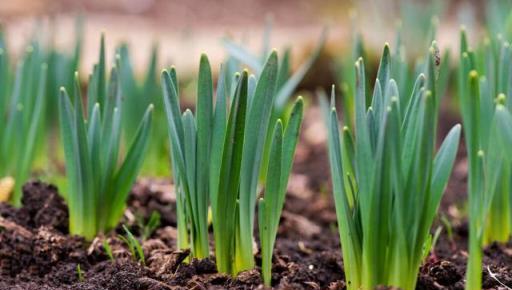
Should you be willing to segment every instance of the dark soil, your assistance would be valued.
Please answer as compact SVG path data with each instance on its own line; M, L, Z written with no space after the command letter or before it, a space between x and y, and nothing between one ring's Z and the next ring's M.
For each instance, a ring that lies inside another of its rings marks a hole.
M142 243L146 259L145 266L133 260L127 247L118 237L122 230L107 237L100 237L90 243L69 234L67 230L68 218L67 206L55 187L39 182L28 183L24 186L23 205L18 209L0 203L0 289L203 289L263 289L259 269L245 272L234 278L217 273L213 259L187 261L188 251L179 251L175 249L176 233L173 188L167 183L154 180L142 180L134 187L122 224L126 224L136 236L140 236L144 231L144 225L154 210L160 214L160 226ZM306 141L297 149L302 156L297 160L279 230L274 258L273 285L276 289L345 289L344 274L333 202L330 194L322 192L327 187L329 174L325 151L319 146L313 146ZM417 289L463 289L467 248L468 230L458 206L463 198L465 189L461 188L465 178L465 161L459 158L441 210L451 223L453 235L449 237L445 226L434 251L420 271ZM496 289L504 284L512 287L512 243L505 245L493 244L484 251L483 286L487 289ZM103 246L104 238L108 241L115 259L111 262ZM305 127L311 126L307 117ZM259 253L255 260L260 263ZM436 226L445 224L437 221Z

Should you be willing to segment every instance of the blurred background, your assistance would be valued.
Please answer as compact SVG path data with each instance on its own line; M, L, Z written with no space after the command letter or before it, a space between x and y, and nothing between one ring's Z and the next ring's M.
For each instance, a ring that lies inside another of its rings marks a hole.
M157 42L161 66L174 64L181 74L195 72L200 53L206 52L213 64L221 63L226 54L220 40L227 37L243 43L250 50L256 52L260 49L266 23L273 25L270 40L271 46L280 49L291 45L294 62L300 62L315 45L323 27L328 26L329 34L324 54L328 56L340 55L342 51L350 49L353 31L361 32L368 47L380 50L384 42L393 43L397 24L404 27L407 51L412 54L427 47L425 42L427 31L423 31L429 24L433 15L437 15L438 27L437 40L441 48L457 46L459 24L465 24L470 32L485 16L484 1L374 1L310 0L217 0L213 1L197 0L180 1L176 0L18 0L14 1L2 1L0 5L0 22L6 34L7 44L12 54L19 53L34 33L42 35L45 41L62 49L72 49L77 29L77 17L81 17L83 22L82 71L88 72L97 58L101 31L105 33L109 61L113 56L115 47L122 41L127 42L130 47L136 73L143 71L148 61L148 56L153 45Z

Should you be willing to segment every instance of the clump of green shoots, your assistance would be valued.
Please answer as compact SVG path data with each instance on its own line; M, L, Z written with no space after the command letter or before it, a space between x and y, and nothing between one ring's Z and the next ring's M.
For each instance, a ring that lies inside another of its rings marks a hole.
M2 124L0 128L0 201L10 200L14 205L19 206L21 201L21 188L29 177L38 147L38 137L41 133L43 116L45 108L45 98L47 66L43 59L42 53L37 43L28 46L17 65L14 75L11 75L10 66L10 61L3 34L1 32L0 37L0 119Z
M275 103L278 74L278 60L276 52L272 52L257 78L244 71L236 76L236 85L232 93L225 85L231 76L222 68L217 86L215 105L211 69L207 57L203 55L200 62L196 110L195 115L189 110L180 113L176 72L172 69L163 73L164 101L168 119L173 169L177 191L178 215L178 241L181 248L191 248L193 257L202 258L209 256L207 224L208 206L211 205L217 267L220 272L235 275L241 271L254 268L253 243L254 215L259 189L259 178L262 167L263 154L267 136L271 136L270 157L264 195L260 199L258 217L262 250L262 265L265 284L270 285L270 276L272 252L289 176L303 112L303 103L301 97L296 101L285 124L279 119L271 124L271 113ZM266 131L272 127L271 135Z
M468 45L466 33L462 30L461 37L459 77L459 93L468 159L468 184L470 235L469 244L469 253L466 289L482 289L482 247L494 241L505 242L509 240L511 232L511 165L509 150L512 145L512 127L511 104L509 99L511 90L510 71L512 50L509 43L499 37L486 40L478 51L472 51Z
M422 261L432 242L430 229L451 171L459 142L460 126L454 126L435 155L435 145L439 97L437 93L436 48L434 44L431 48L422 69L407 98L399 95L399 87L392 77L392 60L388 44L384 48L370 104L367 104L365 73L363 58L358 59L355 64L356 75L355 96L355 128L344 126L340 131L338 117L334 102L334 89L330 110L325 106L328 128L328 147L334 195L348 289L372 289L379 285L399 287L403 289L415 289L417 275Z
M113 68L108 82L105 75L105 64L104 41L102 36L99 63L94 67L94 71L90 78L87 97L87 119L84 111L78 78L76 73L73 98L69 97L65 89L61 89L59 104L59 115L61 135L65 153L66 170L69 181L68 192L66 198L69 206L70 216L70 233L83 236L87 239L92 239L100 232L105 232L115 227L123 213L127 196L136 178L142 163L150 132L152 110L153 106L149 105L130 146L127 148L124 160L120 158L120 144L122 136L122 116L121 94L117 68Z

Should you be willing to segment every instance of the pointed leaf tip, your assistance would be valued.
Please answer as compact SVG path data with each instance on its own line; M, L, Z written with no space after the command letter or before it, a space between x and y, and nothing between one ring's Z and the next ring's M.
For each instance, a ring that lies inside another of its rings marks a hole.
M385 42L384 46L383 55L387 55L386 56L390 54L390 46L388 42Z
M203 63L209 65L209 59L206 53L202 52L204 53L201 53L200 59L200 63L203 64Z
M274 48L271 53L267 61L267 63L271 61L277 63L278 55L277 50Z
M303 103L304 101L304 100L303 96L298 96L296 102L299 103Z
M501 105L505 105L506 101L506 97L505 94L501 93L500 93L497 98L496 100L497 104Z

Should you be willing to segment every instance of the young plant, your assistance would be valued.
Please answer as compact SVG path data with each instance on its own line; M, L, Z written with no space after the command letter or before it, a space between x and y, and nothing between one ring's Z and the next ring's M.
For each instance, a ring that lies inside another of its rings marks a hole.
M105 238L102 243L102 246L105 251L105 253L108 257L110 261L114 261L115 260L114 258L112 249L108 241L109 240Z
M226 87L226 81L231 76L222 68L217 86L215 106L213 106L213 88L210 66L207 57L203 54L200 63L196 112L195 116L190 110L180 113L176 73L174 69L163 72L164 99L168 120L171 145L173 170L177 189L179 245L185 248L190 245L194 257L202 258L208 256L208 241L207 224L208 200L211 205L215 244L216 263L219 271L235 275L241 271L254 268L253 243L254 215L266 136L272 136L271 164L268 169L271 173L265 185L265 194L260 201L259 215L263 262L265 269L266 284L270 283L268 272L271 264L271 255L288 180L302 117L303 104L302 99L298 99L288 117L286 126L278 119L273 125L273 135L268 134L273 106L275 102L278 65L277 53L272 51L257 80L244 71L236 77L236 86L232 95Z
M76 272L77 272L78 281L80 282L84 282L85 278L84 279L84 274L81 268L80 264L77 264Z
M65 153L66 170L69 181L67 200L70 211L70 233L83 236L89 240L95 237L97 233L108 231L116 226L124 211L126 199L139 171L147 145L150 132L152 109L152 104L148 107L140 123L139 128L126 152L124 160L119 159L122 117L121 104L121 92L119 86L117 68L113 68L111 74L107 92L107 82L105 78L104 42L102 37L100 61L90 78L88 93L88 119L85 118L77 73L75 77L75 87L72 101L63 87L61 90L59 104L60 129Z
M509 98L511 90L510 81L511 74L509 69L512 64L510 45L498 38L485 42L483 48L477 53L469 49L466 35L463 29L461 36L459 79L459 94L468 158L468 183L470 232L469 245L469 252L466 289L482 289L482 247L493 241L507 242L511 233L511 188L510 183L512 163L508 153L512 142L512 118L510 112L511 107Z
M139 231L140 229L140 234L142 241L147 240L160 225L161 223L161 216L159 212L157 211L153 211L150 216L148 220L146 222L144 221L144 217L140 216L136 216L136 221Z
M429 232L455 159L460 133L459 124L452 129L434 157L439 98L437 94L435 48L431 48L421 74L417 78L407 102L402 103L397 84L391 77L390 49L386 44L381 60L370 105L366 104L365 72L363 60L359 59L356 63L355 129L344 126L341 131L334 102L334 89L330 110L324 105L328 127L328 147L334 195L348 289L372 289L379 285L399 287L403 289L414 289L420 265L429 242Z
M0 37L0 116L2 124L0 128L0 158L2 162L0 166L0 181L3 190L0 194L0 201L9 201L16 206L20 206L21 198L21 188L29 177L38 146L37 138L40 133L42 118L45 107L45 93L47 66L43 61L40 49L36 44L27 48L17 65L13 84L11 81L9 57L7 53L3 33Z
M145 266L145 256L143 251L142 246L140 243L124 224L123 227L122 225L123 229L125 232L125 236L120 235L119 237L128 247L130 251L132 258L140 263L144 266Z

